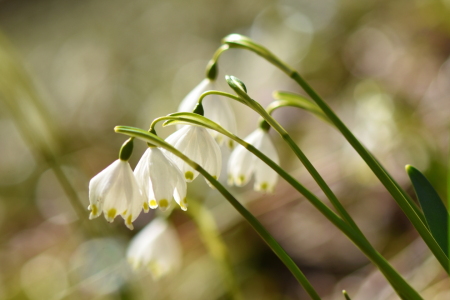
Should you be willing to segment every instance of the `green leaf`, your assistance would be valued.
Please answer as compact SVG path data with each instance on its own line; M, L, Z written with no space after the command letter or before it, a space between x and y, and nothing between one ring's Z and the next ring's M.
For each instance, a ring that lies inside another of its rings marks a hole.
M177 113L173 113L161 118L167 120L163 124L164 127L167 126L179 124L188 125L195 125L204 127L210 129L214 130L231 138L233 138L233 134L228 131L222 127L220 125L205 117L194 113L186 112L179 112Z
M270 114L270 111L277 109L278 107L287 106L297 107L305 110L315 115L325 121L332 124L332 122L326 116L323 112L318 105L311 101L300 95L288 92L280 91L274 91L273 96L277 101L272 102L266 109Z
M345 291L347 290L343 290L342 293L344 296L346 300L351 300L351 299L347 292Z
M227 45L231 48L241 48L246 49L252 51L261 56L281 69L289 75L295 71L279 59L271 52L263 46L258 44L249 38L245 36L238 34L234 33L226 36L222 39L222 43Z
M425 216L426 221L432 235L447 256L448 258L448 226L449 214L438 194L431 184L421 172L412 166L408 165L405 168L412 183L416 194Z

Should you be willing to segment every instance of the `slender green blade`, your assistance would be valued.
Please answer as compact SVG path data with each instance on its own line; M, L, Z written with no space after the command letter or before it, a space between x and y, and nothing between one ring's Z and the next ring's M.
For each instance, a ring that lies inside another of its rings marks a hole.
M343 290L342 293L344 296L346 300L351 300L351 299L347 292L345 291L347 290Z
M317 104L300 95L288 92L280 91L275 91L273 94L273 98L277 100L273 102L265 109L270 112L278 108L278 107L289 106L297 107L312 113L321 119L327 122L332 124L328 118L323 112Z
M416 194L425 216L426 221L432 235L447 256L448 256L448 225L449 215L446 208L438 194L431 184L421 172L412 166L407 165L406 170L414 188Z

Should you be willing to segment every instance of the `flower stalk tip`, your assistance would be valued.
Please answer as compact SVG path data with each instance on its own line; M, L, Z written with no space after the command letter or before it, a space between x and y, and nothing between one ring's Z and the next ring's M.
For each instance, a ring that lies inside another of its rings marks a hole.
M204 110L203 106L201 102L198 102L193 111L193 113L203 116L204 116Z
M216 61L212 60L210 60L207 65L206 70L206 78L213 81L216 80L218 73L218 65Z
M120 150L119 155L119 159L123 161L128 161L132 154L133 150L133 139L135 138L129 138L129 139L125 141Z

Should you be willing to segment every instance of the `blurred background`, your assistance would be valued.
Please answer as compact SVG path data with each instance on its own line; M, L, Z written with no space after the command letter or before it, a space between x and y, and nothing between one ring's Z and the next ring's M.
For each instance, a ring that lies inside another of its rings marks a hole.
M156 281L145 271L134 273L125 261L125 252L130 239L154 217L155 213L142 214L136 222L134 231L128 231L120 217L111 225L102 217L88 222L88 210L80 211L75 204L88 205L88 181L117 158L118 151L125 138L112 132L115 124L147 128L153 119L175 111L185 95L203 79L205 66L225 35L235 32L247 35L266 46L301 73L409 193L414 194L404 171L405 164L412 164L424 172L446 200L446 166L448 159L450 94L450 0L350 1L346 0L210 1L27 0L2 0L0 4L0 231L0 299L230 299L217 262L209 255L196 225L186 213L176 210L170 216L182 244L183 266L177 273ZM285 108L273 114L292 135L350 212L369 239L426 299L450 299L450 285L440 267L391 197L356 153L333 128L303 111ZM398 299L384 279L352 243L285 182L281 180L272 195L252 192L252 183L244 188L231 188L232 193L254 213L289 253L324 299L344 299L339 292L345 288L353 299ZM189 197L203 203L210 212L226 246L239 287L244 299L308 299L307 295L280 261L224 199L198 178L188 186ZM259 57L242 50L230 50L219 61L218 88L229 92L223 75L234 75L245 81L250 95L267 106L275 89L303 93L289 78ZM281 165L324 200L317 186L278 136L272 135L281 159ZM238 133L242 138L254 130L258 119L252 111L233 103L238 121ZM131 162L133 168L146 146L137 142ZM158 127L159 136L166 137L175 129ZM225 159L230 152L223 147Z

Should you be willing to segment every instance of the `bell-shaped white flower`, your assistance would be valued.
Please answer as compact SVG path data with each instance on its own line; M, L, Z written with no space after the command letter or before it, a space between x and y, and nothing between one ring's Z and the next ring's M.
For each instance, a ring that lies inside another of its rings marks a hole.
M221 152L219 147L215 140L211 136L204 127L188 125L186 125L165 139L166 141L192 160L197 163L215 178L219 177L221 171L222 161ZM187 164L180 158L167 151L165 153L181 170L187 182L190 182L196 178L199 173Z
M238 145L231 154L228 163L228 182L230 185L234 184L238 186L243 186L248 182L253 174L255 174L254 190L261 191L273 192L275 186L278 179L277 173L257 157L242 146ZM278 154L273 144L267 131L259 128L247 136L244 140L256 148L276 163L279 164L279 159Z
M145 227L132 239L127 251L127 258L132 267L136 269L146 267L151 273L154 279L158 279L169 273L177 270L180 268L182 260L182 251L178 236L175 229L165 220L162 218L156 218Z
M123 160L118 159L90 180L89 186L89 198L90 204L88 208L91 211L89 219L97 218L103 212L107 221L112 222L117 215L121 215L124 219L127 227L133 230L133 222L139 215L145 202L145 198L141 193L131 168L128 162Z
M149 147L141 158L134 171L138 183L144 195L147 197L150 208L155 209L159 206L161 210L165 210L172 206L173 200L177 202L183 210L187 210L186 191L187 189L186 182L183 175L178 167L164 155L160 149L155 147ZM148 206L144 207L148 212Z
M202 101L205 117L217 123L232 133L236 133L236 120L235 115L229 101L220 97L217 95L210 95ZM178 109L179 112L192 112L197 104L199 98L203 92L210 90L215 90L214 81L206 78L189 93L181 102ZM225 142L230 148L234 147L234 141L216 131L208 129L209 133L215 138L217 142L221 145ZM177 127L181 129L181 126Z

